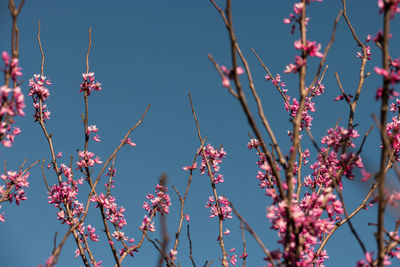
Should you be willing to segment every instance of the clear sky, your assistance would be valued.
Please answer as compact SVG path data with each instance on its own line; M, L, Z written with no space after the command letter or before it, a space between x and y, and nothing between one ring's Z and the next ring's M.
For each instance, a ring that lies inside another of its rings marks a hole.
M215 147L222 145L228 154L221 167L226 182L217 187L219 193L228 197L261 237L270 250L277 248L276 233L271 230L264 208L271 203L257 183L257 154L247 149L249 127L239 104L221 85L221 80L206 55L210 52L218 63L231 67L228 35L220 17L209 1L180 0L158 1L71 1L26 0L18 22L20 30L20 63L23 72L22 87L26 95L26 117L16 119L23 132L11 149L5 148L0 149L0 162L7 160L8 169L16 169L26 156L30 162L40 159L50 160L49 148L39 125L33 123L31 99L27 95L29 78L40 71L41 56L36 39L39 18L42 22L41 37L46 58L44 72L52 82L48 104L52 117L45 125L52 134L56 152L61 151L64 155L59 162L69 164L71 154L76 159L76 149L83 149L84 139L81 115L84 111L83 96L79 93L88 42L88 29L93 26L90 71L94 72L103 89L89 97L89 124L97 125L102 142L90 144L89 149L105 160L129 129L139 118L148 104L152 105L143 123L134 133L131 139L138 145L133 148L125 146L118 156L115 194L118 204L125 207L128 224L124 232L138 241L141 233L138 228L146 212L141 208L146 195L153 192L162 171L167 174L173 206L167 220L171 238L177 229L179 201L170 185L175 185L180 192L184 191L188 175L181 167L191 163L199 143L187 95L191 92L203 136ZM290 26L281 23L292 11L293 1L272 1L248 0L233 2L234 23L239 43L251 67L256 87L262 99L265 112L286 155L289 147L287 131L291 126L281 98L271 83L264 82L265 73L250 49L254 48L272 72L282 74L291 95L298 96L297 75L283 75L283 71L298 53L292 43L299 38L298 32L290 35ZM61 237L68 228L57 221L56 209L47 202L47 194L39 166L31 170L28 199L18 207L4 203L6 222L0 225L1 245L1 266L34 266L44 263L51 253L55 231ZM335 42L327 59L328 68L324 81L326 93L317 99L312 131L317 141L341 118L341 125L347 125L347 104L332 101L340 93L333 72L338 72L346 92L353 94L357 83L360 61L356 56L358 49L343 19L339 23ZM214 260L213 266L219 266L220 251L217 241L218 231L216 218L209 218L209 210L204 207L208 198L212 193L208 177L199 175L196 171L184 212L191 216L191 232L194 259L199 267L207 260ZM340 0L311 4L308 13L310 19L307 36L325 47L329 41L333 22L342 6ZM360 101L356 117L359 132L363 134L373 124L370 114L379 112L374 96L381 79L373 71L373 67L381 63L379 50L372 44L372 59L367 65L367 71L373 73L367 80ZM328 243L327 247L330 258L326 262L326 266L352 266L364 256L347 226L343 226ZM376 1L355 0L348 3L348 15L361 40L381 29L382 18L378 14ZM369 251L376 251L374 228L366 223L376 221L376 208L370 208L368 212L361 212L353 221ZM113 259L105 240L98 210L92 209L86 221L96 227L102 242L92 245L96 260L103 260L103 266L111 266ZM352 210L369 189L369 184L362 184L357 176L354 182L345 181L344 195L348 210ZM379 144L378 132L375 128L367 141L363 154L366 169L373 172L377 171ZM159 254L150 243L146 242L134 258L125 260L125 266L155 266ZM7 5L8 1L4 0L0 2L0 50L10 50L10 18ZM238 219L234 218L225 223L232 233L225 238L228 249L235 247L239 255L243 251ZM250 235L246 235L248 253L247 266L264 266L263 254ZM75 244L71 236L62 252L58 266L81 266L82 260L74 257ZM188 255L188 242L184 225L177 257L182 266L191 266ZM393 21L392 57L399 57L398 18ZM399 210L392 210L386 226L393 227L393 216L398 218ZM52 171L46 171L48 183L56 183L56 178ZM305 135L305 145L312 153L312 163L316 154ZM315 71L315 64L310 64L308 80L312 80ZM254 103L250 98L250 91L246 89L246 93L256 115ZM87 191L83 190L80 201L86 201ZM149 236L159 238L158 231Z

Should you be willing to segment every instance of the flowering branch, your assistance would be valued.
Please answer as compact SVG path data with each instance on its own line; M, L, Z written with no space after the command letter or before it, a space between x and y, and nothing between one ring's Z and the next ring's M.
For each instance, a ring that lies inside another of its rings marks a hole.
M197 165L196 162L198 154L197 151L196 153L193 160L192 166L187 168L189 171L189 176L184 196L182 197L179 192L174 185L172 186L177 195L180 202L180 216L178 228L175 234L175 239L173 249L173 251L177 251L178 246L179 242L179 239L182 227L184 216L184 206L186 199L188 195L189 189L192 181L193 171ZM200 148L201 151L204 145L204 141Z
M284 192L281 181L280 174L276 166L276 162L267 148L250 110L243 92L242 87L236 72L233 72L233 78L239 98L239 101L247 117L248 121L256 136L260 143L269 165L270 165L274 176L276 179L279 192L281 198L284 199ZM237 69L237 65L236 52L239 54L242 61L245 66L249 81L249 86L254 89L250 72L247 62L242 54L233 31L232 20L230 13L230 0L227 0L226 11L228 15L226 16L221 8L216 4L214 0L210 0L221 16L229 33L231 46L231 53L233 69ZM285 162L283 156L279 156L280 163L284 166ZM269 126L266 120L265 120L263 125L269 129ZM252 90L253 95L258 97L255 91L256 90ZM272 130L267 132L269 132L271 139L273 135L271 137ZM260 114L263 113L261 109L259 109Z
M228 266L227 255L223 239L223 227L222 222L224 218L224 216L221 210L219 199L216 189L214 176L209 162L204 149L204 141L205 141L201 136L199 125L192 101L190 93L188 94L191 106L194 119L196 124L198 136L201 144L199 152L202 156L207 166L208 172L210 179L216 207L218 215L219 227L219 238L218 238L222 253L223 256L222 261L222 266L227 267Z

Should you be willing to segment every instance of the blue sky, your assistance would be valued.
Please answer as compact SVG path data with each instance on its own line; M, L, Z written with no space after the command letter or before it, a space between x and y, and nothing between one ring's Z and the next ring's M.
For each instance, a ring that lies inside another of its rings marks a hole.
M239 104L221 85L221 80L206 55L210 52L219 64L230 66L230 56L228 36L221 19L209 1L113 1L27 1L23 8L18 23L20 30L20 64L23 68L22 87L26 95L26 117L16 119L23 132L12 149L0 149L0 162L7 160L8 168L16 169L26 156L30 162L43 158L49 162L50 154L39 125L35 125L32 118L33 108L27 95L29 78L40 71L41 58L36 39L39 18L42 23L41 37L46 57L44 73L53 82L48 103L52 118L45 125L52 134L56 152L62 151L64 156L59 163L69 163L69 155L76 157L76 149L83 149L83 128L80 116L83 111L83 98L79 91L81 75L85 70L85 58L88 42L88 29L93 26L90 68L104 89L89 97L89 124L97 124L102 143L91 143L89 149L105 160L129 129L139 118L148 104L152 105L143 123L134 133L131 139L138 145L134 148L126 147L119 154L116 165L117 171L115 195L119 204L125 206L128 225L124 232L138 240L140 236L139 226L145 212L141 207L147 193L152 193L162 172L167 172L173 207L168 218L168 227L172 237L177 227L179 202L170 185L175 185L181 193L185 188L188 174L180 168L190 164L199 145L187 95L191 92L203 136L215 147L223 145L228 154L221 167L226 182L217 187L219 193L227 196L262 238L270 250L277 248L276 235L265 216L265 208L270 202L257 185L257 155L247 149L249 127ZM291 126L281 98L272 85L264 80L265 73L249 48L254 48L273 73L281 73L291 95L298 96L296 75L282 75L285 67L297 53L292 43L299 38L297 33L290 35L290 26L281 23L292 11L293 1L233 1L233 15L238 41L251 67L256 87L262 99L265 112L286 155L289 147L287 131ZM54 233L58 231L60 238L68 229L57 221L56 209L47 203L46 189L39 168L35 167L31 172L28 199L19 206L3 204L6 220L0 227L3 245L0 254L4 266L35 266L44 262L51 253ZM318 141L340 116L342 125L347 124L347 107L345 103L332 101L339 93L333 72L338 72L347 93L353 93L357 83L360 60L354 56L359 50L342 18L338 26L337 37L327 60L329 67L324 80L327 92L317 99L312 132ZM220 253L217 241L217 220L209 218L209 211L204 207L208 198L212 193L208 178L196 172L189 194L185 212L190 214L194 257L198 266L213 258L216 267ZM324 50L330 38L333 21L341 7L341 0L311 4L308 38L321 43ZM372 58L366 70L373 73L367 80L359 104L356 119L361 135L373 124L370 114L380 112L373 97L381 79L373 72L373 67L381 63L379 50L372 44ZM347 226L343 226L327 244L330 259L326 261L326 266L350 266L363 257L362 252ZM367 34L375 34L381 27L381 21L375 1L354 0L348 2L348 15L361 40L365 40ZM374 228L366 223L375 221L376 210L372 208L367 212L362 212L353 220L369 251L377 251L373 236ZM379 144L378 132L375 128L367 141L363 154L367 171L377 171ZM146 242L134 258L125 260L125 266L154 266L159 255L150 243ZM369 184L345 181L344 195L348 209L352 210L368 190ZM0 3L0 49L10 51L10 19L6 0ZM240 231L237 219L225 223L232 233L225 239L228 249L235 247L240 255L242 248ZM247 234L248 266L263 266L263 254L251 237ZM74 243L71 237L65 246L57 266L81 266L81 260L73 257ZM107 246L93 244L95 259L103 261L103 266L112 266L112 256ZM189 266L187 234L183 230L178 257L183 266ZM391 41L392 57L399 57L399 40L395 30L400 26L397 16L392 25L394 36ZM86 221L95 226L102 240L106 239L101 230L98 210L92 209ZM312 79L317 61L315 58L308 69L308 80ZM387 226L393 227L393 216L398 217L398 210L392 210L392 215L388 215ZM50 183L55 183L55 177L50 170L46 175ZM256 110L248 89L245 90L255 115ZM315 158L315 151L305 135L305 147L309 147ZM389 174L390 186L398 186ZM82 201L86 200L87 192L83 189ZM160 238L157 231L151 238Z

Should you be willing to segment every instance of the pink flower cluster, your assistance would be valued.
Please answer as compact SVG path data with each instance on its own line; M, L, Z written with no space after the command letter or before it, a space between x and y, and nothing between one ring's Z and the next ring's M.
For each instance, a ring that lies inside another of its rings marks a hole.
M353 168L363 168L364 166L361 157L352 152L340 154L338 152L340 148L356 147L352 141L352 139L359 137L359 135L356 130L352 129L347 130L339 126L336 130L330 129L328 131L328 135L322 138L321 142L334 150L329 152L328 148L324 148L322 147L316 162L309 167L313 170L312 175L305 177L304 184L311 189L315 189L318 186L330 187L336 185L342 186L339 175L340 172L349 179L354 179Z
M377 43L382 44L383 40L383 31L381 30L379 30L376 34L374 38L372 40ZM392 35L390 32L388 35L389 40L391 37L392 39Z
M17 58L12 58L10 62L10 55L5 51L3 51L2 54L2 59L4 63L4 73L9 73L11 77L11 79L15 82L17 82L17 77L22 76L21 67L18 66L19 62L19 59Z
M57 219L61 221L62 224L66 223L69 225L75 224L79 222L78 218L82 215L84 211L84 205L77 200L78 191L72 183L68 181L69 182L61 182L60 184L56 184L51 187L48 198L49 199L48 204L54 204L54 206L60 208L60 211L56 214L58 215ZM67 206L70 211L70 214L65 210L61 207L62 204Z
M90 95L93 90L98 91L102 89L101 87L101 83L95 81L94 73L92 72L88 73L82 73L83 81L80 86L80 92L86 92L88 96Z
M15 136L22 132L18 127L11 127L14 122L13 117L17 116L24 116L25 114L23 110L25 107L25 99L20 87L10 88L8 86L8 79L6 85L0 86L0 139L4 147L11 147L14 142ZM10 55L4 50L2 53L3 64L4 63L3 71L6 78L9 77L17 84L17 77L22 76L21 68L18 65L18 58L10 59Z
M121 229L127 224L124 213L125 213L126 209L121 206L117 206L115 197L101 193L101 194L97 196L92 196L91 201L96 203L96 208L102 206L105 210L106 215L106 219Z
M374 68L374 69L376 73L383 76L387 79L389 79L391 84L393 85L400 82L400 58L389 61L391 62L390 63L390 68L388 72L387 70L377 67Z
M302 12L304 5L302 2L298 2L293 5L293 8L294 14L292 13L289 14L289 18L286 18L282 21L286 24L292 24L291 33L292 34L294 33L295 29L295 23L300 23L300 20Z
M260 146L260 143L258 139L250 139L250 141L247 145L248 149L258 148L256 147Z
M114 197L109 194L105 195L102 193L96 196L94 194L89 201L96 203L96 208L102 207L105 210L106 220L113 224L116 229L111 235L119 242L125 241L129 239L129 243L133 243L135 239L127 237L124 232L120 231L123 227L127 225L127 222L125 218L125 214L126 209L121 206L117 206L115 197ZM115 175L116 171L117 170L109 168L109 172L105 176L110 176L111 184L110 188L114 188L112 179ZM125 248L120 249L120 256L125 252ZM133 258L133 251L129 253ZM108 241L113 245L115 243L112 241ZM108 183L104 186L108 189ZM138 250L134 250L135 252Z
M261 189L266 188L272 188L276 183L275 177L274 176L272 172L271 166L268 163L265 157L265 153L259 153L257 152L258 157L259 155L259 159L257 162L258 167L261 169L257 171L257 175L256 178L257 178L259 182L259 186ZM277 165L278 170L281 169Z
M315 41L311 41L307 40L305 45L304 46L301 42L301 40L296 40L294 43L294 45L295 49L299 50L303 50L308 56L314 57L318 57L322 58L323 56L324 55L320 52L318 51L321 49L321 45L319 44L317 45Z
M201 150L199 150L198 154L202 157L202 161L200 167L200 174L204 174L207 169L207 175L211 176L207 168L207 160L210 165L211 165L212 177L214 177L214 182L215 184L224 182L224 180L223 175L218 173L220 169L219 163L222 163L222 158L224 158L227 154L222 147L218 150L214 149L209 143L204 149L205 159Z
M229 260L231 264L235 266L237 262L237 254L235 254L233 253L237 250L235 248L231 248L229 252L233 254L232 255L228 255ZM241 257L240 255L239 257Z
M94 153L87 151L79 151L78 154L80 160L76 162L77 166L78 166L77 169L85 168L94 166L96 164L100 164L104 163L100 160L100 158L96 156L93 160L93 158L95 155Z
M311 101L312 97L306 97L305 106L302 112L302 117L300 125L300 131L302 131L305 127L309 129L310 129L312 125L311 123L313 119L313 117L307 112L314 112L316 111L315 107L315 103ZM292 118L295 118L299 109L300 105L300 104L295 97L294 99L293 97L292 104L290 104L291 97L287 95L287 100L285 103L285 108ZM293 136L291 132L289 132L289 136Z
M369 60L371 60L371 50L370 46L365 44L365 48L368 61ZM368 35L366 39L365 43L367 43L371 40L372 36L373 35ZM362 58L363 58L362 54L361 52L357 52L357 57ZM358 46L360 46L359 44Z
M19 115L20 116L24 116L25 114L23 110L25 106L24 97L24 96L21 91L21 87L15 87L14 89L10 88L8 88L5 86L1 86L0 89L0 116L4 116L6 114L13 116ZM10 100L9 99L10 93L12 93L12 96Z
M230 85L230 80L234 78L234 70L232 69L228 70L226 66L222 65L221 67L222 73L223 71L224 76L222 79L222 86L225 87L229 87ZM237 67L236 70L236 75L240 75L244 73L244 69L241 67Z
M218 198L218 202L221 212L220 216L221 220L230 219L232 218L232 208L230 207L230 203L228 199L227 198L223 196L219 196ZM209 217L212 218L218 216L219 216L217 206L215 202L214 196L210 196L207 203L206 208L210 208L210 213L211 213Z
M347 100L345 101L351 101L351 100L353 97L353 95L349 94L345 94L347 93L339 95L333 100L336 101L341 101L345 99Z
M358 131L352 128L346 129L342 127L339 126L335 129L330 128L327 131L328 134L321 139L321 144L325 144L329 147L333 148L336 153L340 149L338 148L349 147L355 147L355 145L352 141L352 139L360 137L359 136Z
M114 183L113 177L115 177L116 171L116 169L114 169L108 168L108 172L107 172L106 176L109 176L110 178L110 182L105 184L105 187L106 189L111 188L113 189L114 187L113 183Z
M272 82L275 86L279 86L283 87L282 90L285 95L287 93L287 89L285 88L286 84L281 80L281 76L278 74L276 74L275 78L270 76L271 75L266 75L265 78L266 82L267 81L271 80Z
M393 19L396 13L400 13L400 7L399 9L400 0L378 0L379 13L382 13L384 10L386 5L387 6L388 6L390 17Z
M400 161L400 121L397 116L393 116L391 122L387 123L386 127L386 131L387 135L388 136L390 141L390 145L394 152L394 155L397 161Z
M303 50L306 54L308 56L314 57L318 57L322 58L323 54L318 51L321 49L321 45L316 43L315 41L311 41L307 40L305 45L302 44L300 40L294 41L294 45L295 49L299 50ZM302 66L306 64L306 59L299 56L295 56L295 64L291 63L287 65L285 71L284 69L284 73L289 73L293 72L294 74L298 72Z
M15 136L19 135L21 132L20 128L18 127L13 127L13 129L11 132L11 126L4 122L1 122L0 132L0 136L2 135L6 138L2 140L2 143L4 147L11 147L12 145L15 141Z
M190 166L185 166L181 168L185 171L197 169L198 165L197 167L197 162L196 162Z
M46 110L47 106L45 102L48 98L50 94L48 88L44 85L51 85L51 84L50 80L46 80L46 77L35 73L34 78L29 79L29 96L32 96L33 100L33 105L35 109L35 111L34 118L35 122L40 120L40 114L42 114L44 122L50 119L50 111Z
M87 132L90 136L91 133L97 133L98 131L99 129L95 126L97 125L91 125L87 127ZM97 134L93 137L93 139L95 142L99 142L101 141L99 135Z
M344 213L341 203L332 192L332 188L325 188L319 196L316 192L306 194L298 204L296 200L291 207L292 218L294 222L294 227L300 230L297 237L293 233L290 237L289 251L282 253L276 250L273 254L276 259L283 257L289 261L293 261L297 252L296 249L296 243L300 240L301 253L299 261L295 263L295 266L313 266L312 262L317 257L316 262L318 266L322 265L324 261L328 257L325 251L318 255L315 254L314 248L323 237L323 235L329 233L337 221L341 219L339 215ZM267 216L272 224L271 228L277 231L280 238L278 242L284 244L286 236L286 228L288 224L287 204L286 201L282 201L267 207Z
M152 217L156 216L157 212L164 214L169 214L169 207L171 206L171 202L167 187L164 187L158 184L155 190L156 197L152 194L148 194L146 197L150 202L145 201L142 207L148 212L148 216L145 215L139 230L145 231L148 230L154 233L155 229L154 222L150 221Z
M141 231L146 231L155 232L156 230L154 223L155 222L150 219L150 218L145 215L141 225L139 228Z
M367 267L374 266L373 261L374 263L373 254L375 253L371 252L366 252L365 255L365 259L363 259L358 261L356 266L359 267ZM385 255L383 264L385 265L383 266L387 266L391 265L391 263L388 256L386 255Z
M302 66L306 64L306 60L299 56L295 56L295 64L291 63L288 64L290 65L287 65L284 71L284 73L291 73L293 72L295 74L299 71Z
M162 214L169 214L169 207L171 206L171 202L170 197L168 193L168 188L162 186L158 184L155 191L156 196L152 195L154 194L149 194L145 197L151 202L144 201L143 208L150 214L148 215L152 214L153 210L156 210L156 212L160 212Z
M20 202L27 199L25 192L23 188L24 187L28 188L29 186L28 178L30 173L28 172L24 174L22 172L8 171L6 173L1 175L0 177L4 182L5 184L0 186L0 196L1 202L5 201L9 201L11 204L14 200L17 205L20 205ZM0 221L3 222L5 221L4 212L0 216ZM0 208L1 210L1 205Z
M387 70L383 68L375 67L374 68L375 72L379 75L383 76L386 80L389 80L391 85L394 86L395 84L400 83L400 58L394 59L389 58L390 62L389 69ZM389 92L390 98L399 96L400 94L399 93L395 91L394 87L390 87L392 88L389 88ZM377 90L376 95L376 100L378 100L382 97L383 93L383 87L379 87ZM374 39L374 41L379 42L381 42L383 38L383 34L380 30L377 35Z
M127 241L128 239L128 237L126 237L124 232L118 231L114 231L112 235L116 240L121 241L121 240L123 241Z
M86 238L90 238L91 241L95 242L99 242L98 235L96 233L96 229L89 224L87 227L81 226L83 227L78 227L78 230L82 236L85 236ZM82 241L83 241L82 237L81 240Z

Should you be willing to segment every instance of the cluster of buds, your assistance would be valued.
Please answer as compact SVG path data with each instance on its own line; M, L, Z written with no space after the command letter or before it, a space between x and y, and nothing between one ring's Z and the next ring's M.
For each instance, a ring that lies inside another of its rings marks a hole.
M50 80L46 80L46 77L35 73L34 78L29 79L29 96L32 96L33 100L33 105L35 109L34 119L36 123L36 121L43 120L43 122L50 119L50 111L47 110L47 106L45 102L48 98L50 94L48 88L44 85L51 85L51 84Z
M240 75L244 73L244 69L242 67L238 67L234 70L235 69L230 69L228 70L226 66L222 65L221 68L222 71L224 76L223 75L222 82L222 86L225 87L229 87L230 85L230 79L231 81L234 77L236 71L236 75Z
M219 164L222 163L222 158L224 158L227 154L222 147L218 150L213 148L214 147L209 144L202 150L199 150L198 154L202 156L202 161L200 167L200 173L203 174L205 173L207 168L207 173L209 176L214 178L214 180L213 180L215 184L224 182L224 180L223 175L218 173L220 169L220 168ZM211 175L208 170L207 163L207 161L210 165L211 171ZM202 151L204 151L204 156L202 152Z
M100 164L104 163L100 160L100 158L96 156L94 159L95 154L91 152L87 151L79 151L78 154L80 160L76 162L76 163L78 167L77 169L80 169L94 166L96 164Z
M7 171L6 173L1 175L0 177L4 182L5 184L0 186L0 203L4 201L9 201L11 204L14 200L17 205L20 205L20 201L27 199L25 192L23 188L24 187L28 188L29 186L28 178L30 173L29 172L25 173L12 171ZM0 213L0 221L3 222L5 221L4 213ZM0 207L1 210L1 204Z
M4 68L3 70L6 75L6 77L11 77L11 79L15 82L17 82L18 78L16 77L22 76L21 67L18 66L19 62L18 58L13 58L11 59L9 54L5 51L2 52L2 57L4 64Z
M25 107L25 99L20 87L15 85L18 81L17 77L22 76L21 68L18 65L18 58L11 59L9 54L3 50L2 57L4 65L3 70L5 78L5 85L0 86L0 140L4 147L11 147L14 142L14 137L21 132L19 128L15 127L11 127L14 122L13 117L17 116L24 116L25 114L23 110ZM15 88L8 88L9 80L10 76L14 83Z
M87 92L85 93L89 96L93 90L98 91L102 89L101 87L101 83L95 81L94 73L92 72L88 73L82 73L83 81L80 86L80 92Z
M148 217L146 214L139 229L142 231L147 231L153 232L156 230L152 219L158 212L162 214L169 214L169 207L171 206L171 202L167 187L164 187L158 184L155 191L156 196L149 194L145 197L151 202L144 201L143 207L148 213Z
M218 213L218 209L213 196L210 196L207 203L206 208L210 208L210 218L216 217L216 216L220 216L221 218L222 220L227 219L231 219L232 217L232 208L231 208L229 200L225 197L223 196L219 196L218 198L218 202L221 213L220 215Z

